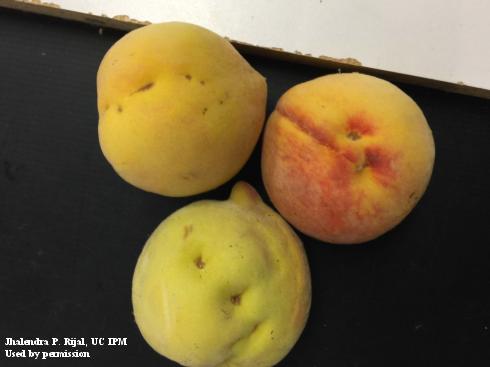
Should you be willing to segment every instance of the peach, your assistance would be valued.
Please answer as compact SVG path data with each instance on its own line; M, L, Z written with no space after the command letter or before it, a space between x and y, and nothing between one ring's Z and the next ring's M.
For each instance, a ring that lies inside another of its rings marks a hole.
M98 135L102 152L115 171L127 182L143 190L167 196L178 197L193 195L214 189L229 180L243 167L250 156L259 138L264 123L267 95L266 80L238 53L230 42L209 30L193 24L178 22L167 22L139 28L125 35L108 50L99 67L97 75L97 91L99 118Z
M425 191L431 177L435 155L435 149L432 133L422 112L413 100L393 84L378 78L357 73L324 76L295 86L286 92L279 100L267 123L264 138L262 156L262 173L267 192L276 208L291 224L304 233L322 241L339 244L352 244L366 242L383 234L397 225L410 213Z
M308 261L301 241L289 225L278 214L265 204L252 186L239 181L233 188L229 199L225 201L203 200L187 205L166 218L155 230L146 243L138 260L133 277L132 298L135 320L144 338L155 351L185 366L192 367L269 367L275 365L287 355L300 336L307 321L311 302L311 282Z

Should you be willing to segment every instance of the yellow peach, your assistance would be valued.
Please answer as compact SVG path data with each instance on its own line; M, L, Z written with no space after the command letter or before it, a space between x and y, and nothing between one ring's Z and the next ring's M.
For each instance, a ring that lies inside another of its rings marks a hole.
M98 109L99 113L99 140L103 153L115 170L124 180L144 190L170 196L185 196L203 192L221 185L238 172L248 159L257 141L264 122L266 98L266 83L264 78L248 64L227 40L204 28L186 23L171 22L146 26L130 32L113 45L101 62L97 76Z
M414 207L425 191L431 176L435 154L434 142L430 128L421 110L413 100L393 84L375 77L357 73L329 75L295 86L286 92L280 99L266 126L262 156L262 174L267 191L273 203L281 214L294 226L306 234L326 242L342 244L360 243L376 238L400 223Z
M309 267L301 241L287 223L275 212L264 204L253 188L241 181L233 189L229 201L199 201L182 208L163 221L148 240L138 260L133 278L132 300L136 322L144 338L155 351L183 365L193 367L267 367L278 363L293 347L305 326L311 302L311 291Z

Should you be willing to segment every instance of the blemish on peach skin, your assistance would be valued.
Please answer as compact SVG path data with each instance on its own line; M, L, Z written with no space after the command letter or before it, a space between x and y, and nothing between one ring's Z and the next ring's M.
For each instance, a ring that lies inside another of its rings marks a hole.
M278 113L286 118L294 124L300 129L304 132L309 135L314 139L320 144L335 151L339 150L338 149L334 141L334 138L323 129L316 125L305 113L281 104L277 104L276 110Z
M193 230L193 225L185 225L184 227L184 231L183 238L186 239L190 234Z
M237 294L238 295L233 295L230 299L231 303L235 305L240 305L241 303L241 295Z
M146 84L141 87L134 92L133 91L133 95L135 93L143 92L146 91L150 89L154 86L154 83L152 82L150 82Z
M393 185L397 175L394 167L399 158L399 154L396 154L378 146L373 146L365 148L366 160L366 164L371 168L374 175L378 182L384 186L389 186Z
M196 258L194 262L197 268L202 269L204 269L205 265L205 263L200 255L198 258Z
M347 127L349 132L353 132L357 133L362 136L363 135L372 135L375 130L373 123L363 114L358 114L349 118L347 122Z

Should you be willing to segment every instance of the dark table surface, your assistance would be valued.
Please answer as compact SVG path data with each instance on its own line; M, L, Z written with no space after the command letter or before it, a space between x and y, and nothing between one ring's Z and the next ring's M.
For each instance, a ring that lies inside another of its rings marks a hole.
M127 337L127 346L86 348L93 356L89 359L51 359L43 362L26 359L7 359L3 350L0 365L127 366L172 366L176 365L151 350L141 337L133 320L130 297L132 275L136 260L147 237L162 220L176 209L201 198L225 199L237 179L245 180L255 186L268 203L259 171L260 144L243 170L227 184L206 194L180 199L162 197L144 192L127 184L116 175L102 155L98 144L95 77L99 62L109 47L124 33L106 30L101 35L96 27L0 9L0 338L2 344L6 338ZM310 318L302 337L280 366L446 366L490 366L490 163L490 101L401 84L401 88L414 98L423 110L434 132L437 155L433 178L425 196L404 222L391 232L366 245L351 247L327 245L301 235L312 268L313 300ZM254 57L247 57L253 66L267 77L269 86L268 113L283 92L293 85L331 71ZM60 350L55 348L34 348L34 350Z

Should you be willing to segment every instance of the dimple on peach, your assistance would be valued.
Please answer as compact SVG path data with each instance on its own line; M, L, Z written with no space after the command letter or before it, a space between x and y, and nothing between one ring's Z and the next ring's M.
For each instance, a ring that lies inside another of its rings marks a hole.
M424 193L431 177L435 155L435 147L431 130L422 111L412 99L393 84L378 78L357 73L327 75L293 87L281 97L267 123L264 139L262 157L262 175L268 193L273 203L282 215L295 227L306 234L329 243L346 244L362 243L380 236L400 223L411 211Z

